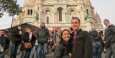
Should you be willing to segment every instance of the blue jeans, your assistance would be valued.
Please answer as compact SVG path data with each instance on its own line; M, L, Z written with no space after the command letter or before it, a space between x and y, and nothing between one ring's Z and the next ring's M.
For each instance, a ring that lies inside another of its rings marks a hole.
M0 54L0 58L4 58L4 57L5 53L4 55L5 51L4 51Z
M101 43L99 42L93 42L93 58L101 58L102 50L103 52L103 47Z
M29 58L30 56L30 50L22 50L21 58Z
M107 48L106 57L104 58L111 58L112 54L113 56L113 58L115 58L115 43L114 43L110 44L111 45Z
M38 45L34 45L34 47L32 49L32 58L34 58L34 53L36 49L36 58L39 58L39 46Z
M39 47L39 58L46 58L46 43L42 43L44 44L39 43L38 45Z
M16 58L17 51L19 47L19 43L18 45L14 43L12 43L11 51L10 56L10 58Z

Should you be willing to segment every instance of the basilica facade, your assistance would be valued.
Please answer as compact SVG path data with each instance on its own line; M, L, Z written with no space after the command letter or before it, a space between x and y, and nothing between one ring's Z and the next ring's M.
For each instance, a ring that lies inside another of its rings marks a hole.
M91 4L90 0L25 0L22 8L22 12L17 16L13 22L13 26L20 25L18 24L28 23L39 27L39 21L43 21L46 25L47 28L50 29L53 27L58 26L56 27L61 27L62 29L69 28L70 26L71 20L73 17L77 17L80 18L81 22L81 28L84 30L90 31L92 27L93 28L96 28L98 30L103 30L103 28L101 20L99 14L96 12L94 12L94 8ZM84 18L84 13L87 9L88 15L87 19ZM37 12L38 14L38 20L36 23L35 17L35 13Z

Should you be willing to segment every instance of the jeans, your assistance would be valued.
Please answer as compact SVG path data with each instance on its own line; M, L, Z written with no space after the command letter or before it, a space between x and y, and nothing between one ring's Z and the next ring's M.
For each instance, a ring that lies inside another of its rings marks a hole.
M5 54L5 51L4 51L0 54L0 58L4 58Z
M10 56L10 58L16 58L17 51L19 47L19 43L18 45L14 43L12 43L11 51Z
M21 58L29 58L30 56L30 51L32 50L22 50Z
M39 58L39 46L38 45L34 45L34 47L32 49L32 58L34 58L34 53L36 49L36 58Z
M99 42L93 42L93 58L101 58L102 50L103 52L103 47L101 43Z
M46 43L42 43L44 44L39 43L38 45L39 47L39 58L46 58Z
M111 58L112 54L113 56L113 58L115 58L115 43L114 43L110 44L111 45L107 48L106 57L104 58Z

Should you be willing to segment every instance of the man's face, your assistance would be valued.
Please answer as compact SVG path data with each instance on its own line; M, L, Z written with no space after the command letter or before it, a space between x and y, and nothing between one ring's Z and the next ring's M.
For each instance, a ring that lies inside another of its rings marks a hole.
M44 27L44 23L41 22L40 25L40 27Z
M71 21L71 25L74 31L79 29L80 25L80 21L79 23L78 19L74 19Z
M109 24L110 23L106 20L104 20L104 25L107 27Z
M18 26L18 29L21 30L21 26Z

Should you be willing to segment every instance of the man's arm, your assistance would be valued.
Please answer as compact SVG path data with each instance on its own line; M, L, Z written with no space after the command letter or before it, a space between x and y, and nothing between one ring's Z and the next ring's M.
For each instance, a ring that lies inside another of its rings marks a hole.
M115 41L115 26L113 25L111 25L112 36L111 41L113 44Z

